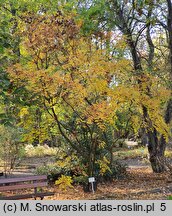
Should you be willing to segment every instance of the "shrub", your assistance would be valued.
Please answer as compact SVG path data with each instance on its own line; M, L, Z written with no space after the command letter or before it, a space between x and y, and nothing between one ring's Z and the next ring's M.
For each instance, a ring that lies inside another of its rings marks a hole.
M59 147L57 153L55 157L57 161L54 163L41 166L36 169L36 173L39 174L43 174L47 175L50 182L56 184L61 185L60 188L65 190L66 181L64 176L70 176L73 181L74 184L79 184L83 185L83 188L85 192L91 191L89 182L88 181L88 177L84 164L70 148L63 148ZM116 161L111 165L108 159L104 156L102 160L98 159L95 164L95 168L96 172L95 172L94 176L98 181L105 181L109 180L109 181L116 178L122 178L125 176L126 172L126 166L121 164L120 163ZM94 185L96 190L97 185L97 181ZM63 187L63 182L64 183L64 189Z
M104 174L99 176L98 179L100 181L112 181L114 179L121 179L125 177L127 173L126 171L127 165L125 164L123 164L116 160L116 161L113 162L109 170L108 168Z
M73 182L76 184L81 184L89 182L88 181L88 177L86 176L81 175L79 176L73 176Z
M20 131L16 128L8 126L0 125L0 158L3 163L4 171L5 175L9 173L13 170L17 163L16 162L20 160L24 155L24 151L23 146L20 142Z
M61 175L61 177L57 180L55 181L55 185L58 185L61 190L65 190L66 192L67 188L73 188L72 184L73 182L72 177L70 176Z
M59 155L59 158L61 158L54 163L43 166L41 166L36 169L36 173L39 174L44 174L48 176L50 182L54 183L61 175L71 176L71 177L75 176L79 176L82 175L82 171L80 168L80 163L77 157L73 154L69 156L68 156L64 154L63 153L63 157Z
M36 169L36 174L42 175L46 175L48 176L48 180L53 183L59 178L62 173L62 169L54 164L51 164L47 165L41 166Z
M47 145L38 145L34 147L33 145L29 144L25 146L26 156L31 157L36 157L49 156L53 156L57 154L58 149L56 148L52 148Z

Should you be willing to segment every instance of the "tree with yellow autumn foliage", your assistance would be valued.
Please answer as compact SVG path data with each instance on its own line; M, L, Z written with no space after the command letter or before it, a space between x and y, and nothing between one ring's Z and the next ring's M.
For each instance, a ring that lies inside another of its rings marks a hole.
M112 168L113 160L113 154L118 138L128 138L130 134L137 136L140 130L144 129L149 141L148 146L151 164L154 172L162 172L167 170L167 164L164 156L165 148L170 135L171 105L170 98L171 90L168 73L169 69L167 45L163 43L163 48L157 43L160 39L157 26L161 25L165 28L165 21L161 22L156 19L156 8L162 7L159 3L155 5L153 1L133 1L135 5L128 1L91 1L87 2L77 1L52 1L53 8L49 2L39 1L28 2L22 0L18 1L0 1L2 11L0 15L4 21L0 23L3 31L0 31L1 38L0 42L1 64L2 89L0 97L2 124L11 116L15 125L23 130L23 142L43 143L61 136L64 143L69 146L82 161L85 173L90 176L107 172ZM163 6L168 8L164 2Z
M98 42L93 38L82 35L80 30L82 26L81 20L75 20L75 15L71 13L65 13L59 11L53 15L41 14L34 15L30 23L26 23L22 34L21 53L27 62L14 64L8 68L9 77L15 86L25 86L26 90L36 98L40 107L47 113L56 124L61 135L81 159L85 167L85 171L89 176L108 171L113 162L113 149L115 145L115 139L113 129L110 134L111 138L109 139L108 132L109 128L119 129L117 123L119 117L118 113L128 112L128 117L125 128L127 130L129 126L136 131L143 126L148 128L142 118L143 114L143 105L149 110L149 117L154 127L167 138L168 136L168 128L163 119L163 114L161 108L161 104L165 102L167 98L163 96L169 94L163 86L159 87L159 79L149 76L142 77L141 83L137 82L137 77L128 74L130 70L132 74L132 63L130 59L124 58L117 59L110 54L104 44L106 40L106 33ZM147 87L148 83L151 90L151 97L147 95ZM120 46L117 40L114 45L118 50ZM153 130L149 123L150 131ZM123 136L127 135L124 132Z

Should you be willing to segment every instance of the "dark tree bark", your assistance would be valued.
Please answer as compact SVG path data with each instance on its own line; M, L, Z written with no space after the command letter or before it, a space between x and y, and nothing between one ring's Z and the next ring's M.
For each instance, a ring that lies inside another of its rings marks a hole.
M172 91L172 2L171 0L167 0L168 13L167 22L168 37L169 53L170 72L169 77L169 81L171 93ZM171 94L171 98L168 102L166 111L165 115L165 119L166 123L170 123L172 119L172 93Z
M148 146L149 158L152 168L153 172L157 173L161 173L162 172L167 171L167 162L164 155L166 147L166 142L163 136L163 140L160 139L159 141L158 136L157 130L152 126L152 123L150 119L149 118L148 112L146 108L144 107L143 106L143 111L144 119L146 123L149 126L145 129L147 130L148 142Z
M167 22L167 27L169 36L168 40L170 56L170 62L171 66L170 75L171 81L172 79L172 4L171 0L167 0L168 13Z

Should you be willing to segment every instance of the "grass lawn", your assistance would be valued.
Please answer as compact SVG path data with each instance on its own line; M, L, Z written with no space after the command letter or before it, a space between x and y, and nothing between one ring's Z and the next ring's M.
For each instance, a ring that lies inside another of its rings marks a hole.
M119 149L121 148L116 149L116 151L114 151L114 159L124 160L127 159L134 159L139 157L142 158L148 158L148 149L144 147L140 147L138 148L130 149L124 148ZM171 158L172 160L172 151L171 149L167 149L165 152L165 156L170 159Z

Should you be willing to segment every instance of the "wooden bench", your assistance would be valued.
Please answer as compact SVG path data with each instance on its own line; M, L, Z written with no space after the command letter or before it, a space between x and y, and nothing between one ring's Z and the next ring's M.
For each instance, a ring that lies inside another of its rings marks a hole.
M0 195L0 200L15 200L22 199L33 198L36 200L37 196L38 197L42 200L45 196L50 196L54 195L54 192L43 191L42 188L48 186L47 176L45 175L42 175L38 176L31 176L16 178L12 178L0 179L0 192L7 192L6 195ZM22 193L24 189L26 190L24 194L19 194L19 189ZM7 196L8 192L13 192L13 194L8 195ZM14 191L18 192L14 194Z

